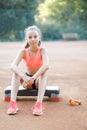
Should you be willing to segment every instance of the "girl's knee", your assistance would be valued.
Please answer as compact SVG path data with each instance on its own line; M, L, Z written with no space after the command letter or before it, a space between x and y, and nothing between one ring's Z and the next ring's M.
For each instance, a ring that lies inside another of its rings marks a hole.
M43 77L48 77L48 71L46 71L40 76Z

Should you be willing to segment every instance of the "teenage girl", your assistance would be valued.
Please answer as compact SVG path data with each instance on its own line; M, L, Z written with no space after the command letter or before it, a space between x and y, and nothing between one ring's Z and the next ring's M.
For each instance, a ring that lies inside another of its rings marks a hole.
M18 55L16 57L11 65L11 69L13 72L11 87L11 98L7 112L8 115L15 114L16 114L18 110L18 106L16 100L18 89L20 85L21 82L23 86L23 87L27 89L38 89L38 93L37 100L34 106L32 114L35 115L42 115L43 113L42 103L45 91L47 84L48 71L49 65L49 60L46 49L41 47L40 48L41 40L41 34L39 28L36 26L31 26L25 29L25 37L26 45L24 49L19 51ZM20 70L19 66L18 66L22 59L25 63L27 68L27 72L25 73L24 73Z

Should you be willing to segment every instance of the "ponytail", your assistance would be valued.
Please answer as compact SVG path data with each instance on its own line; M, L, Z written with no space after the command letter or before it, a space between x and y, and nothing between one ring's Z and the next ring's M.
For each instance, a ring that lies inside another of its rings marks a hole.
M39 41L38 46L42 45L41 44L41 41Z
M24 48L28 48L29 46L29 44L27 43Z

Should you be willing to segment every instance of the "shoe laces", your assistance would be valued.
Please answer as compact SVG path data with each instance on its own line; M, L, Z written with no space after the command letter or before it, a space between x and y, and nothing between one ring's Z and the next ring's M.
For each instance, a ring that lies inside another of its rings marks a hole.
M37 102L35 105L36 108L40 108L42 104L43 103Z
M39 109L41 105L43 106L42 108L44 111L45 107L44 107L47 103L46 102L42 103L43 102L36 102L36 103L32 108L32 110L36 107Z
M9 105L9 107L13 107L11 108L17 107L16 102L12 101L11 101Z

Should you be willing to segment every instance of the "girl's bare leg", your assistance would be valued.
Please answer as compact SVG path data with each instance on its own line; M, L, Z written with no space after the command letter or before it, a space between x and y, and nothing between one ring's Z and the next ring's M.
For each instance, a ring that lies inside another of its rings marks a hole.
M15 73L13 73L11 85L12 86L11 89L11 99L12 101L16 101L17 94L20 83L20 77Z
M47 71L42 75L40 76L38 86L38 93L37 102L42 102L43 100L43 99L47 85L47 83L48 71Z

